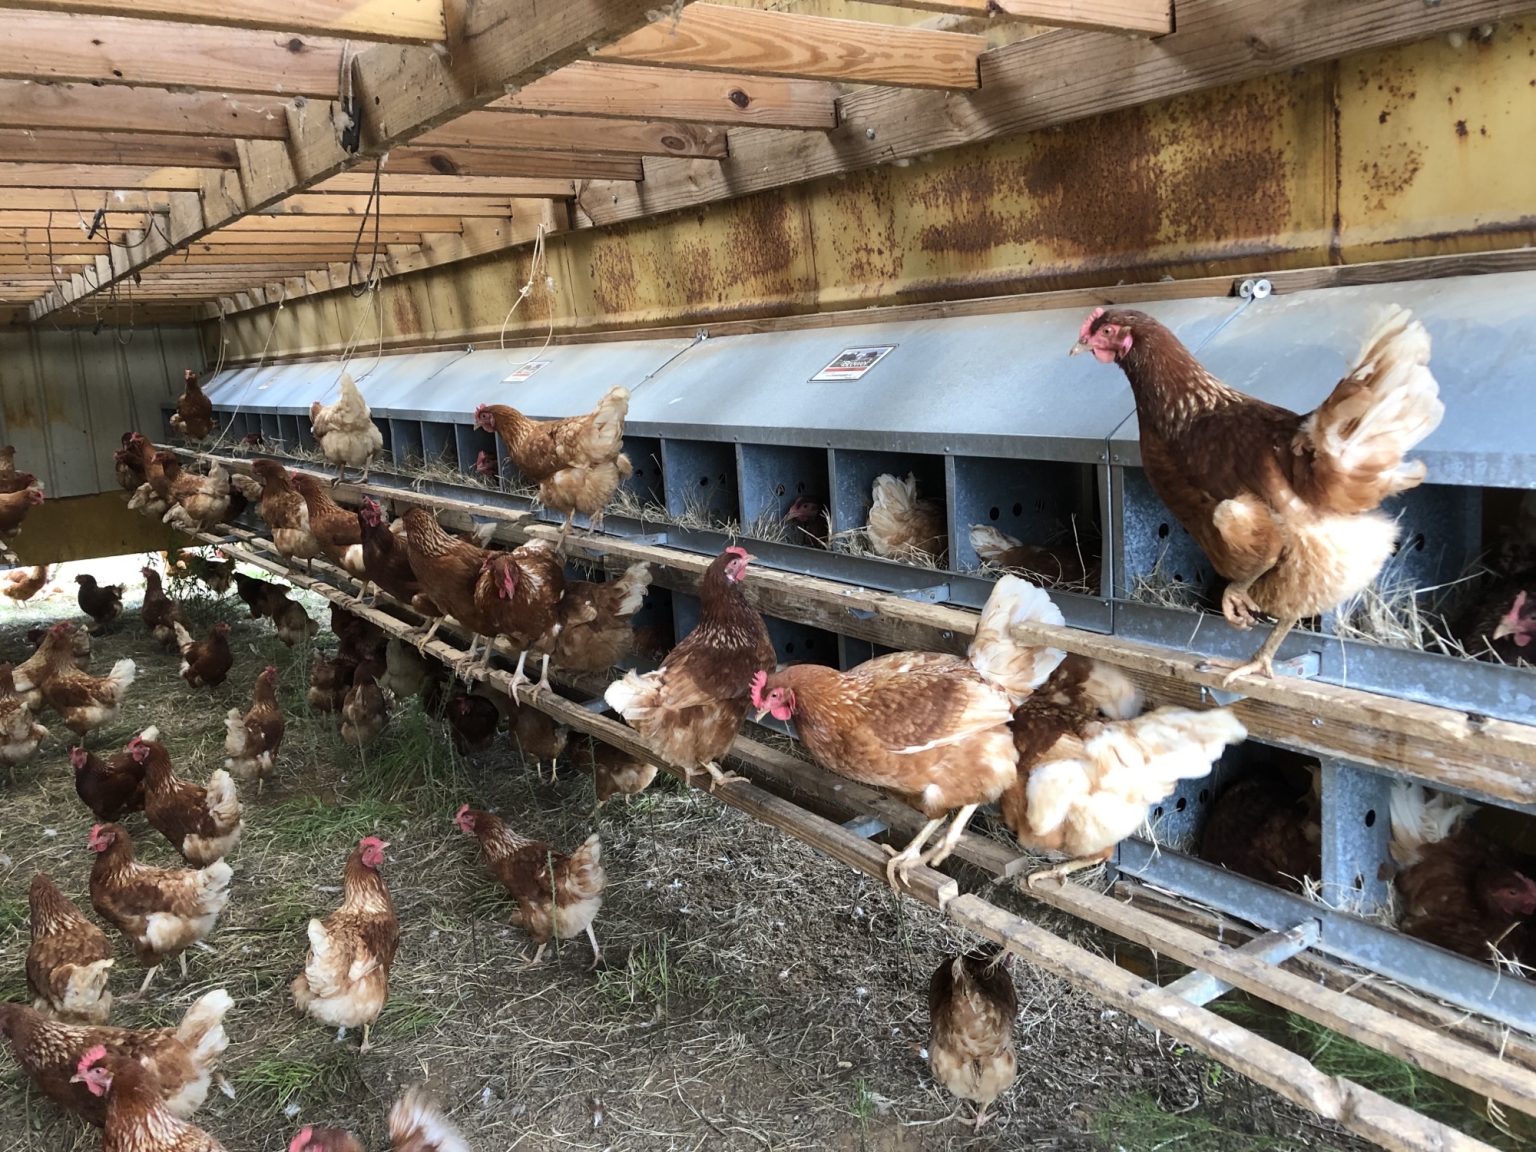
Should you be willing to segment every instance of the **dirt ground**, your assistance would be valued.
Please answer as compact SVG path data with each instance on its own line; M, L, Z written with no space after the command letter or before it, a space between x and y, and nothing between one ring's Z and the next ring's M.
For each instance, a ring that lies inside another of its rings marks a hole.
M617 800L595 814L590 778L565 765L553 783L502 743L465 763L414 703L400 710L386 735L362 757L339 741L334 717L310 715L304 700L310 654L286 649L236 601L188 600L193 621L235 620L236 669L221 690L190 690L177 676L178 658L158 650L136 618L137 588L121 624L96 642L95 671L128 654L140 670L118 723L87 741L97 751L116 750L147 724L157 724L181 774L199 779L221 764L226 710L247 705L252 679L269 661L279 666L289 726L279 769L260 796L246 794L245 837L233 857L233 899L206 952L191 952L189 979L167 965L144 1002L131 998L141 973L126 947L119 949L114 1024L168 1024L203 992L222 985L232 994L226 1095L215 1090L196 1120L236 1152L280 1152L303 1123L347 1124L372 1148L385 1147L384 1114L399 1088L425 1079L476 1149L772 1150L1089 1149L1321 1149L1359 1146L1329 1126L1043 974L1018 965L1020 1079L980 1137L948 1118L953 1104L925 1068L926 982L944 951L971 944L927 910L702 794L664 780L629 806ZM342 862L359 836L374 831L391 842L384 869L403 927L389 1003L367 1054L295 1012L287 991L305 956L305 921L336 906ZM595 828L601 832L609 884L597 926L606 964L590 973L586 945L565 945L536 969L522 965L527 940L509 922L511 908L450 818L463 801L498 810L518 828L569 849ZM89 814L77 800L64 751L71 735L60 724L35 761L18 770L0 805L0 997L24 999L28 883L43 868L87 910ZM9 1059L0 1060L0 1151L96 1149L101 1137L39 1097ZM71 565L54 575L65 591L21 607L0 600L0 658L23 659L27 626L77 615ZM143 860L171 866L174 853L137 815L127 820ZM112 567L115 579L139 566L137 556ZM1061 921L1029 904L1030 914L1064 931Z

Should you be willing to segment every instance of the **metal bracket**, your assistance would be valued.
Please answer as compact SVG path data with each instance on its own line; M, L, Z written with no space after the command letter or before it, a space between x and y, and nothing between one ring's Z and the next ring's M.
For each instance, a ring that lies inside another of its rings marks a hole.
M580 707L592 713L600 715L608 710L608 706L605 697L599 697L591 699L581 702Z
M1318 651L1307 651L1296 656L1273 662L1276 679L1283 676L1300 679L1311 679L1320 675L1321 655ZM1202 685L1200 689L1201 701L1218 706L1229 706L1245 699L1244 693L1233 692Z
M886 594L906 600L923 603L944 604L950 602L951 588L948 582L920 588L893 590ZM855 619L867 621L876 618L878 613L872 610L849 607L846 612Z
M1244 280L1240 286L1238 295L1245 300L1263 300L1272 294L1273 286L1267 278Z
M857 816L841 825L844 829L863 839L870 839L888 829L888 825L875 816L869 815Z
M341 130L340 139L341 146L347 153L355 155L360 151L362 127L361 102L356 96L342 96L340 102L343 113L346 118Z
M1317 944L1320 940L1321 926L1318 920L1307 920L1283 932L1266 932L1234 950L1234 954L1253 958L1273 966L1277 966ZM1197 1006L1202 1006L1232 990L1234 986L1207 972L1195 970L1168 985L1166 990Z

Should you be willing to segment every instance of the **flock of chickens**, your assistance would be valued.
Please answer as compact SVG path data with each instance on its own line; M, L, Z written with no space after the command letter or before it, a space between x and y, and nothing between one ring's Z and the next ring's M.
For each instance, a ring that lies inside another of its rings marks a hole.
M1063 618L1044 590L1013 574L998 579L965 656L906 651L880 656L846 671L807 662L780 667L764 621L746 596L752 556L732 545L702 575L698 625L648 672L630 670L608 684L604 701L665 761L722 788L735 778L721 766L748 714L788 722L817 764L903 799L927 818L920 832L888 861L887 880L899 892L915 867L943 862L978 809L994 804L1022 847L1065 859L1029 883L1104 860L1182 780L1201 777L1246 731L1229 709L1150 708L1120 671L1031 639ZM337 653L314 661L308 700L317 710L339 712L344 739L364 746L386 726L393 701L413 693L444 719L462 751L486 747L505 723L534 759L559 757L567 735L517 696L552 691L548 672L608 674L637 648L633 621L651 581L643 563L602 583L568 577L561 549L578 513L597 523L632 467L622 451L628 392L615 387L585 416L540 422L504 405L481 405L474 415L564 522L559 544L537 539L506 551L446 529L422 506L392 520L373 498L347 508L315 477L260 457L245 477L216 464L197 477L138 433L125 434L115 465L132 507L188 530L207 530L254 507L282 557L336 564L362 585L362 600L386 596L427 619L414 645L388 638L365 617L332 605ZM1396 526L1377 506L1425 477L1405 456L1441 419L1426 333L1402 311L1389 316L1323 406L1305 417L1250 399L1212 378L1166 328L1139 312L1095 310L1074 348L1122 366L1136 393L1147 477L1228 581L1222 612L1239 629L1266 613L1279 622L1253 660L1227 675L1266 674L1287 628L1358 593L1375 578L1395 543ZM242 816L236 783L270 775L285 730L272 667L257 676L250 710L229 712L226 766L202 786L180 779L152 729L109 760L72 749L78 793L101 821L92 831L91 905L127 938L148 972L207 937L224 907ZM37 1007L0 1007L15 1056L49 1096L105 1127L108 1150L205 1152L221 1145L184 1121L205 1095L229 997L210 992L176 1029L134 1034L106 1028L112 951L105 937L41 875L33 886L33 946L27 970ZM1536 905L1536 883L1464 829L1467 806L1417 790L1393 804L1410 932L1448 916L1447 884L1488 916L1464 934L1468 954L1518 945ZM330 1027L367 1031L384 1006L399 929L381 869L387 844L366 836L345 861L341 907L309 925L309 954L290 991L296 1007ZM1014 984L997 949L946 958L932 977L930 1059L936 1077L976 1107L976 1126L1014 1078ZM600 963L595 925L606 879L597 835L566 854L466 805L455 818L518 904L518 922L542 952L550 940L586 937ZM34 717L47 706L80 735L109 722L135 673L131 660L94 679L77 664L90 635L60 623L25 664L0 670L1 757L14 766L47 736ZM222 684L234 665L224 623L195 639L149 568L142 623L182 656L181 675L193 687ZM179 563L221 595L232 583L255 617L268 617L286 644L307 643L317 626L281 586L236 572L227 561L189 553ZM312 430L327 461L364 472L382 441L354 381L343 374L337 403L312 406ZM939 546L912 479L879 478L869 533L895 550ZM397 1104L396 1148L457 1149L465 1145L418 1094ZM645 789L656 769L599 744L593 753L599 797ZM121 816L138 810L191 867L165 870L139 864ZM193 441L212 435L213 409L190 371L173 426ZM101 627L121 611L121 591L80 577L79 606ZM472 642L451 669L424 657L427 642L448 619ZM472 682L497 652L518 657L510 699ZM1316 846L1303 803L1295 826L1245 837L1244 845ZM357 1148L346 1134L306 1128L291 1150ZM1075 559L1035 550L1013 560L1061 580ZM812 534L820 509L799 500L788 518ZM981 533L975 545L1001 557L1024 546ZM1285 806L1248 803L1258 826ZM1298 867L1276 847L1275 872ZM536 684L525 671L530 655L542 663Z

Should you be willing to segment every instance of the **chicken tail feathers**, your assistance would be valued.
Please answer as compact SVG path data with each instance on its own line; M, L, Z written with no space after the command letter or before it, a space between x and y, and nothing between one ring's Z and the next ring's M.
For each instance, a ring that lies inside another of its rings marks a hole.
M1142 807L1162 799L1173 791L1179 780L1206 777L1225 747L1239 743L1248 737L1245 727L1229 709L1220 708L1201 711L1165 706L1130 720L1110 723L1084 743L1084 753L1092 768L1098 789L1114 790Z
M76 1019L98 1019L104 1023L110 1012L112 998L107 986L110 970L116 961L109 958L82 965L71 965L59 1006L63 1014Z
M1473 804L1446 793L1431 794L1421 785L1409 782L1395 782L1390 797L1390 854L1399 867L1408 867L1420 861L1424 848L1447 838L1474 810Z
M246 752L249 740L249 733L244 721L243 714L239 708L230 708L225 721L227 732L225 744L226 755L232 758L243 756ZM227 761L226 768L231 767L231 762Z
M1373 331L1349 376L1342 380L1325 402L1305 419L1294 443L1298 453L1310 446L1336 475L1337 483L1328 485L1334 510L1345 512L1368 511L1384 499L1419 485L1427 472L1422 462L1405 462L1405 455L1437 428L1444 414L1436 380L1429 368L1431 341L1426 329L1404 309L1394 307Z
M652 581L652 574L648 563L640 562L630 565L615 583L615 587L622 590L622 597L614 608L614 616L621 618L632 617L641 608Z
M1094 704L1101 715L1113 720L1128 720L1140 713L1143 701L1140 692L1124 673L1114 666L1095 660L1092 664L1089 676L1082 686L1082 692L1090 702Z
M175 636L178 649L184 656L195 641L186 628L178 621L173 621L172 626Z
M438 1152L470 1152L470 1146L420 1084L406 1090L391 1108L388 1120L389 1133L392 1146L398 1148L417 1147L434 1149Z
M1043 645L1025 643L1015 634L1021 626L1031 623L1064 625L1062 613L1044 590L1017 576L1005 575L997 582L983 609L968 654L971 665L985 678L1007 692L1016 707L1048 678L1065 657L1064 651Z
M229 773L221 768L211 773L206 787L208 811L218 826L223 827L233 824L239 819L241 809L235 782Z
M973 525L969 530L969 542L978 557L984 561L992 561L1011 549L1021 546L1021 541L1008 535L989 525Z
M189 1007L176 1030L177 1038L189 1049L192 1061L199 1069L210 1069L229 1046L229 1039L223 1026L224 1017L233 1006L233 999L225 989L219 988L207 993Z
M136 665L132 659L125 658L116 662L106 679L115 698L120 699L122 695L134 682L136 675Z
M660 705L660 677L654 673L643 675L631 670L623 678L610 683L604 694L604 698L609 707L620 714L632 727L638 728L652 717Z

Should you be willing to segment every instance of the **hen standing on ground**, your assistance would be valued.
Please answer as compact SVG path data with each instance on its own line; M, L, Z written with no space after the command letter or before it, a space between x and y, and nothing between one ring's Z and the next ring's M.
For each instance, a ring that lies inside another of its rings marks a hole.
M94 626L90 631L99 634L112 624L120 615L124 590L123 585L109 586L100 586L93 574L78 574L75 578L78 586L77 601L80 610L92 619Z
M509 406L496 404L477 406L474 423L482 430L499 434L519 472L528 480L538 485L540 501L548 508L564 514L561 543L570 531L577 513L589 516L595 529L600 527L604 511L622 482L632 474L632 464L622 452L624 424L630 395L624 387L613 387L600 401L592 413L558 420L535 420Z
M179 674L192 687L218 687L225 681L232 666L233 656L228 640L230 625L223 621L215 622L204 640L195 640L182 624L178 621L173 623L173 629L182 658Z
M112 823L92 827L87 844L96 855L90 878L90 894L93 910L127 937L139 961L149 969L139 991L142 996L165 958L179 956L183 977L186 973L185 949L204 940L212 932L228 900L232 869L221 859L201 870L153 868L136 862L133 843L126 830Z
M933 974L929 986L930 1030L927 1056L934 1075L952 1094L977 1106L972 1129L978 1132L989 1119L987 1110L995 1100L1012 1085L1018 1070L1013 1034L1018 998L1008 966L1012 956L994 945L967 954L945 957Z
M145 813L149 825L161 833L189 864L202 867L223 859L238 845L243 829L240 803L232 777L222 768L211 773L206 788L178 778L163 743L140 736L130 742L128 752L133 759L144 765Z
M658 670L644 675L632 671L608 686L604 699L669 762L683 766L691 776L699 769L708 770L713 787L736 778L718 767L737 736L751 701L753 675L773 670L777 657L761 615L748 604L742 589L751 557L743 548L733 546L724 550L706 570L700 584L700 615L697 627L667 656Z
M160 575L157 570L146 566L140 570L146 582L141 608L141 619L153 638L167 648L173 647L176 643L175 625L182 621L179 605L164 592Z
M362 482L367 483L372 456L383 448L382 434L371 418L371 412L348 372L343 372L339 381L340 396L334 404L323 405L317 401L311 404L312 432L326 460L338 466L338 474L334 484L341 483L347 467L362 469Z
M156 1081L137 1061L97 1045L81 1057L74 1081L83 1083L91 1094L106 1099L106 1108L102 1152L227 1152L222 1144L203 1130L179 1118L167 1108L158 1091Z
M379 870L387 843L372 835L362 839L350 855L343 870L343 902L326 920L310 919L308 926L309 950L303 971L291 984L295 1005L317 1022L338 1028L338 1041L349 1027L362 1027L361 1052L370 1049L369 1032L387 1001L389 973L399 940L399 925L389 893Z
M169 419L172 430L191 440L203 440L209 435L213 427L214 417L212 402L201 389L199 373L189 369L184 372L184 390L177 403L177 412Z
M135 663L127 658L118 661L105 678L92 677L78 669L74 662L72 644L76 628L67 622L60 622L52 627L39 651L43 658L42 670L34 677L24 679L19 673L14 676L15 688L22 693L39 690L45 703L60 715L67 727L81 736L116 719L122 698L135 679Z
M586 934L593 950L592 969L601 962L601 951L592 925L601 906L606 877L601 862L601 842L596 832L569 855L544 843L532 841L514 832L499 817L463 805L454 818L461 831L478 839L494 875L519 904L518 922L538 946L529 964L538 964L551 938L570 939Z
M231 708L226 718L225 767L236 779L243 781L257 780L259 796L265 778L270 773L285 734L285 719L276 697L277 667L268 665L254 683L252 706L242 715L239 708Z
M27 602L45 586L48 580L49 570L47 564L25 568L12 569L5 574L5 582L0 591L6 597L19 603Z
M1152 488L1200 545L1213 567L1229 581L1221 602L1226 620L1237 629L1251 628L1256 613L1270 614L1278 622L1251 662L1231 670L1224 683L1255 672L1273 676L1273 658L1287 633L1301 620L1333 609L1372 584L1397 542L1396 521L1377 510L1384 499L1419 486L1427 471L1421 462L1406 462L1405 455L1436 428L1444 412L1429 365L1430 339L1424 327L1396 308L1373 331L1355 365L1319 408L1304 416L1235 391L1207 372L1171 331L1143 312L1097 308L1083 325L1072 353L1087 350L1103 363L1119 362L1136 396L1143 466Z
M31 940L25 963L27 983L36 1009L68 1022L103 1025L109 1017L113 997L106 987L114 951L105 934L85 917L44 872L35 874L29 892Z

